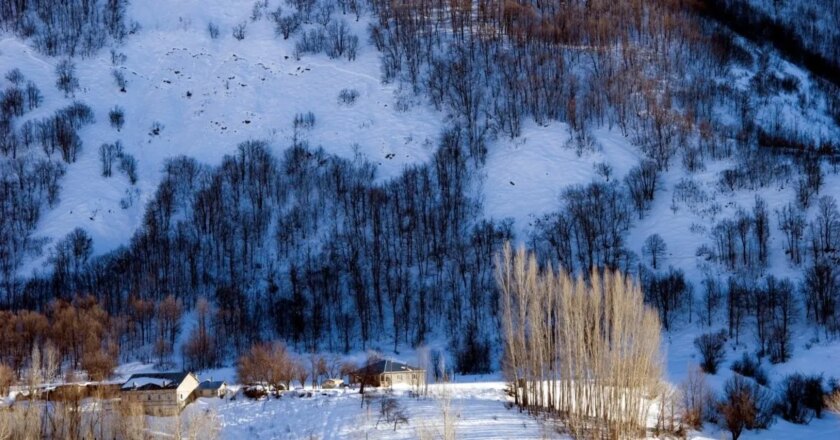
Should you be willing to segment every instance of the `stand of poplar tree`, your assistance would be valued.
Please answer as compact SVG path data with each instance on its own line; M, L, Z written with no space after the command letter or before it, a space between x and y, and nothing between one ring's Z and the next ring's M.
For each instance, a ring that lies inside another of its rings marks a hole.
M643 435L652 397L661 383L660 325L656 312L644 305L642 293L637 283L617 272L592 270L589 280L550 267L540 268L534 256L521 249L515 252L507 245L497 259L497 279L501 294L501 317L504 346L503 370L511 382L516 404L532 412L547 412L559 417L574 438L625 438Z

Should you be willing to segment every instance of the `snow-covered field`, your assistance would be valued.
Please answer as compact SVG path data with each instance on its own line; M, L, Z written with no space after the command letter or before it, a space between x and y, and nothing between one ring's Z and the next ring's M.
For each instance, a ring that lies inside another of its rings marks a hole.
M357 388L334 390L315 390L310 387L284 394L282 398L248 399L241 394L234 367L199 372L200 380L223 380L230 384L235 399L202 398L189 405L181 417L182 427L210 413L219 425L222 439L290 439L313 438L321 439L366 438L405 439L416 438L425 433L432 433L433 438L442 438L444 401L447 396L457 439L568 439L554 420L533 417L510 406L512 399L505 394L506 384L500 374L473 376L456 376L453 383L429 385L427 397L414 397L409 388L369 390L375 396L368 407L363 402ZM791 361L768 369L771 386L781 380L784 375L795 372L822 374L826 377L840 377L840 356L835 343L820 343L810 346L811 334L797 334L794 344L800 349ZM820 419L813 419L809 425L795 425L778 418L768 430L746 431L742 439L797 439L828 440L840 438L840 415L827 413ZM694 326L668 333L664 338L663 349L666 355L666 380L676 386L686 378L688 368L699 363L697 352L692 343L698 332ZM394 397L405 412L408 422L395 427L379 418L380 403L383 396ZM743 349L728 351L719 374L706 376L711 390L720 390L730 374L729 364L740 356ZM706 423L702 431L689 432L687 438L695 440L711 440L728 438L729 434L716 425ZM152 364L128 363L117 369L117 379L154 369ZM176 419L149 417L149 432L169 432ZM362 352L344 358L355 362L365 358ZM655 423L655 405L649 418L652 427ZM402 359L413 359L413 353L403 353Z
M355 389L313 391L311 397L297 397L291 392L278 399L272 398L256 401L241 397L234 400L200 398L188 408L184 417L190 417L189 412L213 411L217 414L222 427L222 439L296 439L300 438L335 439L408 439L417 438L423 433L431 433L438 439L444 428L444 395L449 396L449 414L452 418L456 439L536 439L561 437L551 427L516 409L505 406L504 383L480 378L466 378L477 381L442 385L429 385L429 397L411 397L408 389L395 390L389 393L375 392L369 406ZM382 397L394 397L405 411L408 422L396 426L379 418Z
M182 426L188 425L191 419L197 419L209 411L219 423L222 439L349 439L406 439L417 438L422 434L431 434L433 438L440 438L444 428L444 411L448 413L457 439L523 439L568 438L559 433L556 426L546 421L536 419L510 405L511 400L505 393L506 384L499 374L467 376L456 376L454 382L443 384L430 384L425 395L414 394L415 389L407 387L396 387L392 390L368 388L366 392L371 399L364 403L358 388L324 390L308 387L283 394L281 398L272 397L255 400L244 397L236 380L236 369L227 367L198 373L200 380L222 380L229 384L230 392L226 398L201 398L189 405L181 415ZM379 418L382 397L393 397L404 411L408 421L396 427ZM135 373L153 371L153 365L133 362L119 366L116 373L118 379L124 379ZM148 417L150 432L170 432L175 418ZM361 353L345 359L363 359L365 354Z
M523 439L566 438L549 422L536 419L510 405L511 400L505 393L506 384L499 374L468 376L456 376L454 383L430 384L425 395L414 394L417 390L407 387L397 387L392 390L368 388L369 402L364 402L358 388L316 390L309 387L286 393L280 398L273 397L253 400L243 396L233 368L223 368L199 373L200 380L225 380L230 386L230 392L226 398L200 398L187 407L181 417L183 425L208 412L214 415L220 426L222 439L296 439L301 438L334 439L357 439L372 438L403 439L416 438L422 433L431 433L434 438L440 438L444 428L444 411L451 419L457 439ZM391 397L397 400L408 419L407 423L393 424L379 418L382 397ZM126 378L132 374L154 370L151 364L129 363L118 367L117 378ZM174 422L174 418L149 417L149 432L166 432Z

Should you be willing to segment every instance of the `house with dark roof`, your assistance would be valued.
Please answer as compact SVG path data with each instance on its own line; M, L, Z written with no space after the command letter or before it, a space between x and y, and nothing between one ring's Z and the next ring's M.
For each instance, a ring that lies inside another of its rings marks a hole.
M124 401L141 403L145 413L149 415L163 416L176 415L193 399L192 394L200 384L198 379L192 372L171 372L167 373L145 373L133 374L120 388L121 397Z
M222 397L226 394L227 390L227 384L223 381L219 381L205 380L199 384L196 390L197 397Z
M426 382L426 373L424 369L413 367L401 362L392 360L380 360L371 363L350 374L351 382L367 386L382 387L388 387L396 385L424 386Z

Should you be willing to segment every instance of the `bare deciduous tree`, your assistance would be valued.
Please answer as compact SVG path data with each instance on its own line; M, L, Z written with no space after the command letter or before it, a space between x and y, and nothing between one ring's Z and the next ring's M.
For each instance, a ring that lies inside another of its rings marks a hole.
M712 395L706 380L704 371L698 365L689 367L687 378L680 385L682 400L682 422L686 425L694 429L699 429L708 416L707 411L711 404Z
M658 264L665 255L667 251L667 246L665 242L659 234L652 234L646 239L642 249L642 253L650 258L651 266L654 270L658 269Z

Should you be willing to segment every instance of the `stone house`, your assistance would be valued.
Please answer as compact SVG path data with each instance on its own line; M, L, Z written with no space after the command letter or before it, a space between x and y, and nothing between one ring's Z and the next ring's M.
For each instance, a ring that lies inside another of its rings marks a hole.
M426 373L424 369L413 367L401 362L390 360L381 360L372 363L352 373L350 378L352 383L363 384L366 386L381 387L388 387L396 385L405 385L417 387L424 386L426 382Z
M189 403L194 399L193 393L199 385L199 379L191 372L173 372L169 373L142 373L132 375L120 388L121 398L128 402L137 402L142 404L145 413L149 415L164 416L177 415Z

